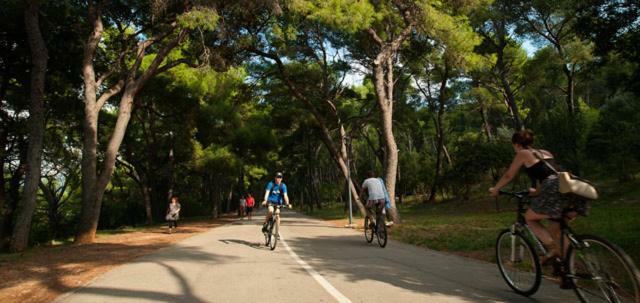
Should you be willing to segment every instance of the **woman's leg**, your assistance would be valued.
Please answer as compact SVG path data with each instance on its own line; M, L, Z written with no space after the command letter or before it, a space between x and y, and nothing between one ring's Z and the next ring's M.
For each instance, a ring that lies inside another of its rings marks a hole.
M528 209L525 215L525 219L527 223L533 232L544 245L551 250L557 250L555 251L549 251L550 253L557 254L559 253L557 243L549 232L540 222L541 220L550 218L549 216L544 214L540 214Z

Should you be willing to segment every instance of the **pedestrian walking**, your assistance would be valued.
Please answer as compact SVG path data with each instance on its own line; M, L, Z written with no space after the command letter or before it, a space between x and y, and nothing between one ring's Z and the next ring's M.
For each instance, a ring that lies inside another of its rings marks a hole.
M176 196L172 196L172 197L167 210L166 219L168 221L169 225L169 233L170 235L173 231L173 227L177 229L178 225L177 222L179 219L179 215L181 208L178 197Z

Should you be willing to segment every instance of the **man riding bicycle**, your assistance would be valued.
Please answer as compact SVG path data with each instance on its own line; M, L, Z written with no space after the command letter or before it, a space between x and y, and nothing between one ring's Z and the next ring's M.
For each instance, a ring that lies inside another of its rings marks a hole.
M286 185L282 181L283 177L282 173L278 172L275 177L275 180L268 182L265 188L265 193L264 198L262 204L263 206L268 205L268 211L262 229L262 233L267 232L267 224L269 220L273 215L274 211L279 213L279 207L283 205L283 201L287 207L291 207L289 201L287 193L287 189ZM276 223L279 227L279 216Z
M374 171L368 171L368 178L363 182L360 193L360 197L363 197L364 193L367 192L367 198L365 206L367 213L366 215L368 216L373 224L377 218L376 214L380 212L383 216L386 215L385 206L385 189L383 181L379 178L376 178L376 175Z

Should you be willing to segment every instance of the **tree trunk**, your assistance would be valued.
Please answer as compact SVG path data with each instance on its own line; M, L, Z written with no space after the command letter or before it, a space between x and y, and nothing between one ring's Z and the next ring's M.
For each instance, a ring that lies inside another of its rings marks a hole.
M391 208L389 211L389 215L394 222L399 223L400 219L397 210L395 200L395 187L397 171L398 155L397 146L393 132L393 87L394 83L393 78L393 67L392 58L388 58L384 60L383 54L380 54L374 65L374 84L376 91L377 101L380 108L383 139L384 139L386 149L384 170L385 168L385 185L388 191L391 202Z
M570 115L573 117L575 115L576 111L576 107L574 99L575 81L575 76L573 72L568 70L568 67L566 72L567 82L567 92L566 101Z
M19 157L19 162L18 167L11 177L9 184L8 199L9 203L6 203L4 212L2 225L0 225L0 247L3 251L8 246L12 234L14 214L20 199L20 181L24 176L26 169L26 161L27 156L26 149L23 143L18 143Z
M233 185L230 185L230 186L226 201L226 209L224 210L228 213L231 212L232 208L233 192Z
M489 142L493 141L493 135L491 129L491 127L488 121L489 121L486 110L482 104L479 111L483 122L483 128L485 131L485 133Z
M93 170L84 172L83 166L83 184L86 172L95 182L89 186L94 190L92 193L86 193L83 185L83 199L81 215L75 242L78 244L91 243L94 241L99 219L103 195L111 179L115 166L116 158L128 124L130 119L133 102L133 97L137 89L135 85L128 85L121 99L115 127L106 150L102 171L98 179L96 176L96 156L97 136L91 139L96 139L88 145L93 148L94 155L87 155L93 161L89 167ZM93 121L89 121L91 128L85 128L85 136L94 136L95 132L92 128L94 124L97 131L97 123L98 111L95 112ZM83 160L85 155L83 152Z
M434 120L436 128L436 165L434 175L434 179L432 183L428 201L433 202L435 201L440 180L440 176L442 167L442 156L445 151L443 120L446 100L447 98L446 93L446 89L449 73L449 69L446 61L440 85L438 99L438 110Z
M146 219L146 224L149 225L153 224L153 219L152 206L151 195L150 190L151 192L151 187L145 182L143 182L142 188L142 192L144 203Z
M162 35L138 42L135 61L125 79L121 79L106 90L97 99L97 91L103 79L97 80L94 65L95 53L103 33L103 27L101 11L102 2L97 4L89 0L88 11L88 17L92 30L85 45L82 64L82 70L84 85L85 118L84 125L84 140L82 166L82 206L78 228L74 242L78 244L90 243L94 241L99 218L102 199L115 167L116 158L130 119L134 97L150 78L159 72L164 71L178 65L179 61L168 63L160 67L170 51L177 47L186 36L187 31L183 29L173 38L160 48L157 54L144 72L139 71L147 48L169 36L175 30L175 26L170 26L167 32ZM105 152L104 162L99 177L97 173L97 129L99 112L104 104L112 97L124 90L120 102L116 123Z
M520 116L518 106L515 99L515 95L507 78L506 74L507 72L504 61L504 47L506 47L506 41L501 43L502 48L499 47L497 51L497 59L496 66L498 67L498 71L500 80L504 94L505 100L509 108L514 125L514 129L519 130L524 129L524 125Z
M7 144L7 134L5 130L4 125L0 130L0 169L2 169L2 173L0 175L0 251L4 251L4 236L3 232L6 231L4 227L6 210L4 209L7 207L6 202L6 193L5 188L6 184L4 167L5 163L5 152Z
M53 191L42 182L40 182L39 185L44 197L48 204L47 211L47 215L49 222L49 240L54 240L57 236L59 225L59 218L58 214L60 203L59 197L55 195Z
M332 158L340 170L345 179L349 178L348 170L345 162L346 150L344 139L344 129L340 120L336 121L341 129L341 133L340 148L338 149L334 143L331 133L324 118L311 101L296 88L293 82L290 78L281 59L277 55L269 54L254 49L253 51L259 55L275 60L279 70L280 76L291 93L300 101L304 104L311 113L320 127L321 133L320 139L321 139L328 150ZM349 188L351 191L352 197L361 213L361 214L365 214L366 210L360 199L359 194L352 180L349 180Z
M41 161L44 132L44 106L43 102L48 52L39 27L39 4L37 0L28 1L28 7L25 13L25 22L28 41L31 52L31 59L32 67L31 71L30 90L29 133L29 141L27 155L27 166L23 196L18 206L15 224L10 245L10 251L15 252L23 251L27 247L33 214L36 206L37 193L41 172Z

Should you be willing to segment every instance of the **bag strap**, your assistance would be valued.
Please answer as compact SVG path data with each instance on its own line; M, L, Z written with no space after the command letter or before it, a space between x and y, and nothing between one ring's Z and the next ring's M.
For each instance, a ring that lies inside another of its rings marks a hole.
M541 156L542 154L539 150L535 149L533 149L532 154L541 161L555 173L557 174L559 172L547 161Z
M545 161L543 162L552 170L557 174L558 174L558 171L543 158L538 154L537 153L543 154L538 150L535 149L533 150L537 152L532 152L536 158L537 158L541 161ZM595 186L595 184L594 183L590 181L579 177L569 172L567 172L571 178L571 179L575 179L586 183L590 185Z

